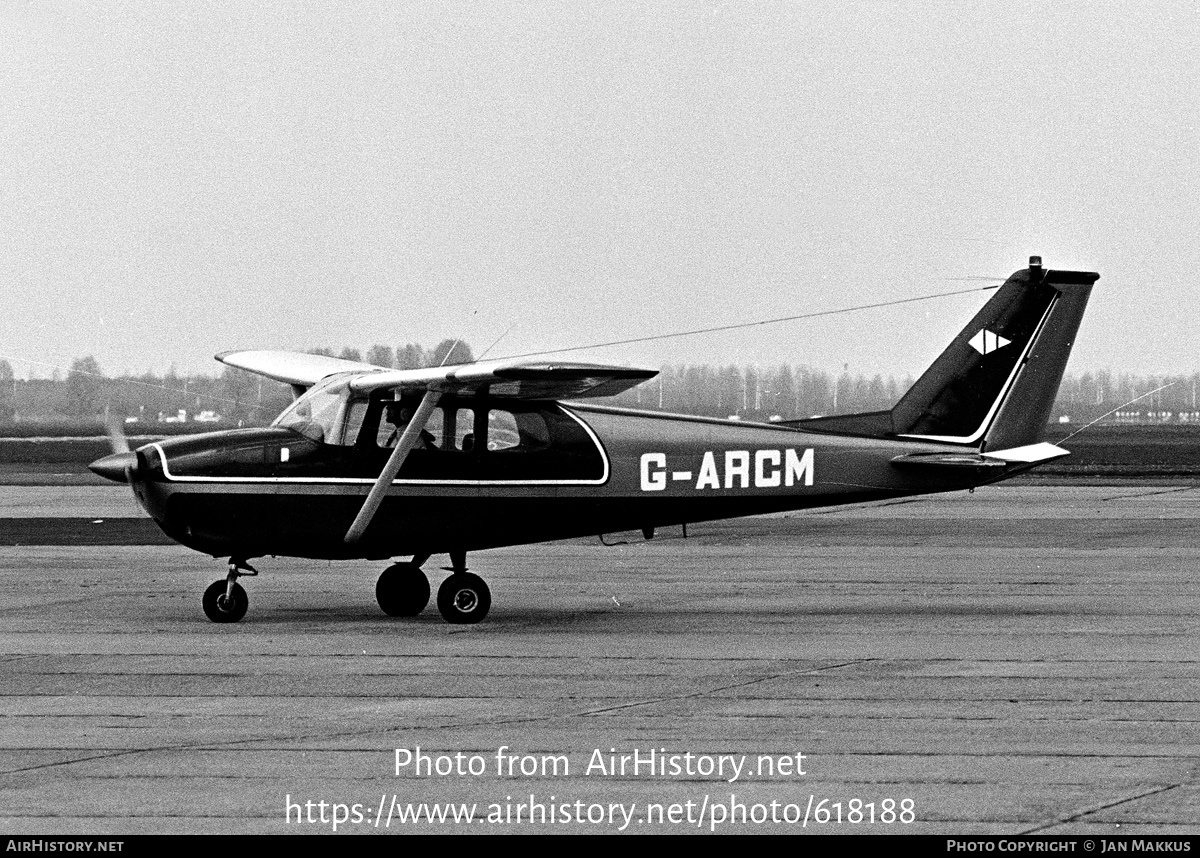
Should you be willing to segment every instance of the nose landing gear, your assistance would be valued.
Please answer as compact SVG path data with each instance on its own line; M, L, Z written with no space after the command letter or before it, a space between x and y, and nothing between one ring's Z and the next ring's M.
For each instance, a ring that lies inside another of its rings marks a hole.
M245 561L237 558L230 558L227 579L214 581L205 591L202 598L202 604L205 615L214 623L233 623L243 618L248 608L248 597L243 587L235 581L241 575L255 576L259 573Z

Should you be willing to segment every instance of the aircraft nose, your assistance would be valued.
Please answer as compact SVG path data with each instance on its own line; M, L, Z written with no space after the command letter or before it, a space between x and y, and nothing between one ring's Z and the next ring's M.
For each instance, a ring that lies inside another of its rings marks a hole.
M117 482L129 482L129 477L136 471L137 465L136 453L127 451L111 454L92 462L88 467L92 472L107 479Z

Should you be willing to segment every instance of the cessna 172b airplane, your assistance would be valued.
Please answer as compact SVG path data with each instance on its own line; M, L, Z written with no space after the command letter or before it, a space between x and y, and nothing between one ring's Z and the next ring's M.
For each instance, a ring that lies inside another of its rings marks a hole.
M1040 440L1097 273L1047 270L1032 256L1029 267L1012 275L893 408L887 411L759 424L581 404L578 400L616 394L656 375L652 370L553 361L493 361L415 370L396 370L318 355L265 351L225 352L217 360L292 385L296 399L268 428L225 431L165 440L116 452L91 464L94 473L130 484L139 502L166 534L192 549L228 559L228 575L203 593L203 610L213 622L238 622L249 606L239 576L257 574L247 561L265 555L331 559L412 558L385 568L376 585L377 602L389 616L414 616L426 608L431 588L421 566L434 554L449 554L452 572L438 588L437 607L449 623L477 623L487 615L492 597L485 582L466 568L466 553L482 549L638 529L650 537L656 527L788 510L965 489L996 482L1068 453Z

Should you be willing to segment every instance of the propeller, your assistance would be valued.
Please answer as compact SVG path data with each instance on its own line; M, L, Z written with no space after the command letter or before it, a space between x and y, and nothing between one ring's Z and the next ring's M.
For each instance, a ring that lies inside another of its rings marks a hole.
M113 454L130 452L130 447L123 430L123 426L114 416L106 415L106 428Z
M91 463L88 467L93 473L115 482L132 483L137 470L137 454L132 452L121 423L114 416L106 415L106 429L112 453Z

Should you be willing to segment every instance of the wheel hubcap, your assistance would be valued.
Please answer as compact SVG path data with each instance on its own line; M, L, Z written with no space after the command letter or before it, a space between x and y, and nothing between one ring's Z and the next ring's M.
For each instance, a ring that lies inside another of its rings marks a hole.
M468 613L476 608L479 600L477 595L473 589L461 589L456 592L453 601L454 607L459 611L463 613Z

